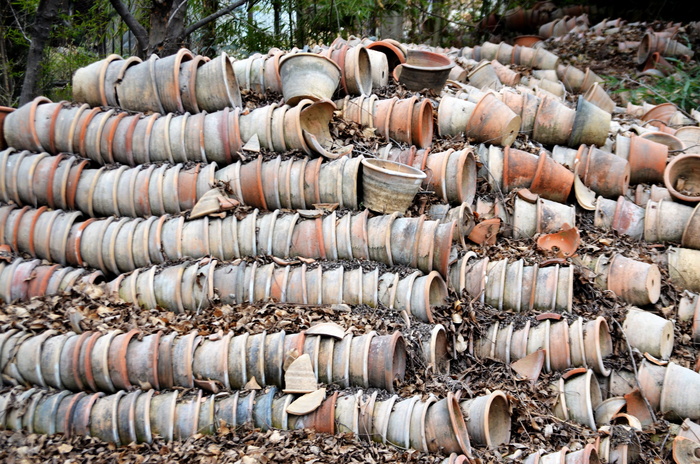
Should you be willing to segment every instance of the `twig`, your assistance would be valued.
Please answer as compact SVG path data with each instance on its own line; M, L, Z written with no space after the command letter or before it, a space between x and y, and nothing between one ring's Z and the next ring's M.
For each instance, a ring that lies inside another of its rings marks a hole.
M149 42L148 37L148 33L144 27L140 24L125 5L119 0L109 0L115 10L124 21L137 40L140 49L143 55L147 51Z
M198 29L213 21L214 21L220 17L229 13L235 9L247 3L247 0L238 0L230 5L221 9L218 11L196 22L185 29L182 35L184 39L185 38ZM114 1L119 1L117 0L111 0Z

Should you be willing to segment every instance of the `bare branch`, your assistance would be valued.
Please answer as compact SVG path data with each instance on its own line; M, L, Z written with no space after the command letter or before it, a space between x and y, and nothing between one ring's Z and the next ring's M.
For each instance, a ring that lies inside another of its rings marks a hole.
M149 45L148 33L144 27L140 24L125 5L119 0L109 0L115 10L124 21L134 35L139 45L141 52L139 55L144 55Z
M191 34L198 29L213 21L214 21L220 17L229 13L235 9L247 3L247 0L237 0L237 1L226 7L204 18L189 26L183 33L183 38L185 38ZM111 0L114 1L119 1L117 0Z

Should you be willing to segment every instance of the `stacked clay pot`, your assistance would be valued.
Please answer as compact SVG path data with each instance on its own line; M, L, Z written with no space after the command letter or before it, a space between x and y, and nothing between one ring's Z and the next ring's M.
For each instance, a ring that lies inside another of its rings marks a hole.
M637 56L637 64L642 65L646 62L650 55L656 52L660 53L663 57L683 57L692 58L694 53L690 48L662 33L658 33L650 30L643 37L638 49Z
M700 373L671 362L657 364L645 359L640 365L637 378L640 386L640 390L649 403L651 407L664 413L665 417L696 420L700 419L700 399L695 395L684 394L684 392L696 391L700 382Z
M444 304L447 296L447 285L436 271L423 276L417 271L405 277L389 272L380 273L378 268L364 273L363 268L347 269L341 265L331 268L299 266L260 265L243 261L235 261L229 264L206 259L200 262L186 262L161 268L155 267L139 269L129 274L123 274L108 284L110 291L126 301L148 309L162 308L175 312L195 312L209 307L217 294L221 303L236 304L263 302L271 299L283 303L323 305L342 304L377 306L381 304L389 308L404 311L425 322L433 322L433 307Z
M661 289L661 274L656 264L650 264L635 260L616 253L609 257L602 255L595 257L584 255L581 259L582 264L594 271L596 275L594 282L595 286L603 290L609 291L629 304L643 306L656 303L660 297Z
M10 148L0 153L0 201L6 203L13 202L17 205L47 205L52 208L78 210L92 217L118 216L145 217L153 215L176 214L189 210L214 184L217 164L213 163L186 168L183 164L139 166L132 168L122 166L117 169L89 169L87 161L61 155L51 156L46 153L34 154L26 151L17 152Z
M372 65L368 51L363 44L359 44L352 47L341 39L337 39L323 54L337 64L341 70L341 77L339 89L343 95L371 95L373 83L372 74Z
M280 59L284 54L282 51L272 48L266 56L258 53L252 55L245 59L239 60L231 59L233 70L235 74L237 82L241 90L250 90L260 94L265 94L269 91L277 94L282 93L282 80L280 74Z
M279 209L263 215L256 210L239 220L233 214L222 218L204 218L185 221L184 217L152 216L147 219L109 218L77 222L80 212L66 213L60 210L46 211L46 207L18 209L11 205L0 207L0 242L10 245L13 250L51 261L80 266L85 264L108 273L118 274L165 261L208 256L226 260L263 254L280 258L293 257L340 259L367 259L391 265L407 265L427 272L436 271L443 276L447 276L452 254L452 243L458 239L456 221L443 222L427 220L425 216L402 218L396 213L368 218L368 210L356 215L347 214L339 219L335 212L323 217L313 212L311 219L301 219L299 214L280 214Z
M616 154L624 159L628 160L630 167L630 183L634 184L647 183L659 183L663 182L664 174L668 161L668 146L646 138L637 136L629 137L618 135L616 139Z
M669 280L680 287L695 292L700 292L700 273L698 269L697 263L700 258L700 250L678 247L669 247L664 259L667 265L669 274ZM697 333L700 329L696 326L693 330Z
M41 96L7 115L4 130L8 144L14 148L56 154L64 152L79 154L101 164L118 163L132 165L161 161L173 163L192 161L215 162L225 166L240 158L238 151L255 137L260 146L281 152L298 148L308 155L319 154L328 155L324 147L331 143L328 123L332 118L335 107L329 100L315 103L310 100L303 100L295 107L272 105L256 109L247 114L241 114L240 108L231 109L227 107L220 111L181 115L131 114L111 109L105 111L98 108L90 110L87 105L77 106L65 102L53 103Z
M120 390L131 390L135 387L156 389L189 388L197 387L216 392L221 388L227 390L244 388L253 378L259 385L285 387L286 360L288 356L311 355L313 374L318 382L343 386L378 387L393 393L395 381L403 381L406 365L406 344L400 332L379 336L373 331L365 335L343 334L341 326L335 326L341 331L332 335L312 335L313 331L290 334L283 332L234 335L230 332L203 337L194 332L181 336L176 333L142 335L135 329L125 333L121 331L56 334L52 329L36 335L12 329L0 335L3 349L16 354L3 368L6 384L49 387L63 390L114 393Z
M359 97L337 101L336 105L341 109L341 117L367 127L375 129L377 134L386 139L414 145L420 148L425 148L431 146L433 135L433 112L430 100L426 99L420 99L416 96L406 99L399 99L395 96L391 99L379 99L373 95L368 97Z
M561 37L567 34L572 33L582 32L587 30L589 25L588 16L585 14L577 17L572 17L566 16L544 24L539 29L539 35L545 38L556 37Z
M510 364L542 349L545 353L544 369L548 372L557 371L564 371L572 367L586 367L603 376L609 375L611 371L604 366L604 359L613 353L612 340L607 323L602 316L590 321L585 321L580 317L569 323L565 320L551 319L543 319L536 325L532 325L529 319L521 320L507 324L497 322L490 326L474 344L474 356L495 359Z
M542 151L539 156L509 147L502 150L494 150L493 156L489 156L488 165L492 175L498 175L500 166L501 179L495 179L502 190L508 192L518 189L526 189L542 198L562 203L566 202L573 186L574 174ZM494 169L490 169L493 164Z
M603 401L600 385L593 371L589 369L582 372L566 378L561 377L553 386L553 390L558 396L558 400L553 409L553 413L561 419L574 422L585 425L594 430L598 430L595 420L595 410Z
M700 218L700 210L698 206L692 207L663 198L658 201L648 200L645 207L639 206L624 197L619 197L617 201L609 200L600 197L596 200L594 226L609 230L614 230L619 233L650 242L672 242L679 243L686 248L700 249L700 241L696 232Z
M42 389L16 390L0 395L0 410L7 418L2 425L3 429L42 434L85 435L95 437L106 442L125 445L130 443L151 442L156 435L168 441L186 439L196 434L215 434L220 426L233 427L252 425L265 431L273 428L285 430L311 428L317 431L333 434L339 431L407 449L412 448L426 452L471 453L468 431L456 396L451 392L442 401L432 397L425 401L416 396L400 401L394 396L384 401L377 401L376 394L364 395L361 390L355 395L339 396L337 392L325 399L317 409L306 415L287 414L287 408L294 399L294 395L277 396L278 388L272 387L267 390L229 393L206 396L199 389L196 394L182 396L176 391L157 393L138 390L128 393L123 391L110 395L46 391Z
M25 260L17 258L7 263L0 261L0 300L7 304L42 296L58 294L69 291L80 283L99 283L103 277L101 271L92 271L85 269L65 267L43 264L38 259L32 260Z
M631 172L630 162L624 158L602 150L593 146L581 145L577 150L564 147L553 147L552 156L556 161L577 173L584 185L588 187L596 193L606 198L616 198L627 193L629 187Z
M556 265L544 267L535 266L525 266L523 260L510 262L506 259L491 262L487 257L479 259L472 253L468 253L450 267L449 286L460 293L464 291L473 298L478 298L483 302L501 310L523 312L532 310L566 312L570 311L572 306L574 273L573 267Z
M461 57L478 61L483 60L496 60L503 65L512 64L521 65L544 70L549 69L556 69L559 62L559 57L544 48L531 48L518 45L513 46L504 42L497 44L488 42L484 42L481 46L477 46L472 49L466 47L461 50Z
M266 161L260 158L245 164L238 162L216 171L216 180L227 183L234 195L242 204L268 210L283 208L298 209L312 208L314 204L331 204L336 203L342 208L357 210L359 206L358 179L361 167L362 156L351 158L346 156L323 164L320 159L310 160L306 158L289 158L284 160L280 157Z
M224 53L212 60L206 57L193 55L188 49L180 49L177 53L161 59L155 55L143 62L137 57L131 57L125 60L117 55L111 55L86 67L78 69L73 77L73 97L75 102L84 102L94 107L106 106L119 107L130 111L169 113L198 113L202 111L217 111L229 107L241 107L242 103L239 89L229 57Z

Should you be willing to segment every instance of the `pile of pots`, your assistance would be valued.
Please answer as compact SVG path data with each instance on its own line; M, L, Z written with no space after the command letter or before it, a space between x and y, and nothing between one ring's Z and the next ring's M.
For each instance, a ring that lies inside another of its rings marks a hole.
M174 332L144 335L135 329L125 333L119 330L108 332L58 333L50 329L37 335L13 329L0 334L0 345L5 352L13 354L3 369L6 384L48 387L64 390L114 393L120 390L144 389L201 388L215 392L222 388L227 390L244 388L253 379L261 386L286 387L285 378L290 364L287 359L307 354L311 357L312 377L319 382L343 386L378 387L393 393L394 381L403 381L406 365L406 345L400 332L380 336L373 332L363 335L345 334L342 327L335 325L324 332L323 325L298 334L272 333L247 334L218 333L208 337L199 336L196 331L181 336Z
M341 265L325 269L320 266L312 268L305 264L293 266L282 266L274 264L260 265L243 261L234 261L229 264L206 259L200 262L139 269L129 274L122 274L107 285L111 292L127 302L136 304L147 309L163 308L175 312L196 312L209 307L217 294L221 302L227 304L238 304L262 302L272 300L283 303L319 305L347 304L377 307L380 303L388 308L405 312L424 322L434 322L432 308L444 304L447 297L447 286L438 273L434 271L425 276L416 271L405 277L393 272L380 273L378 268L364 273L363 268L347 269Z
M93 63L76 71L72 79L73 99L77 102L84 102L93 107L110 106L138 112L179 113L198 113L202 111L217 111L229 107L243 107L238 85L229 57L224 53L212 60L204 56L194 55L188 50L183 48L175 54L163 58L153 55L143 63L139 57L131 57L124 59L117 55L111 55L104 59Z
M358 210L360 199L358 190L362 156L352 158L346 156L322 164L322 159L294 158L283 159L279 157L265 161L261 157L244 164L238 162L216 171L216 180L225 182L238 200L245 205L268 210L281 209L303 209L312 208L314 204L332 204L337 203L339 207L354 210Z
M572 17L566 16L544 24L539 29L539 35L544 38L557 37L561 37L570 33L573 34L588 31L589 22L587 13L576 17Z
M460 293L464 291L473 298L478 298L483 302L501 310L521 312L538 311L570 312L572 306L574 275L574 267L556 264L551 266L525 266L522 259L510 262L506 259L491 262L487 257L479 259L472 251L450 266L449 285Z
M435 398L423 401L417 396L398 402L396 395L385 401L376 401L376 394L364 395L361 390L355 395L339 396L337 392L328 397L312 413L301 415L290 414L287 410L294 399L292 394L279 396L276 386L263 391L238 392L204 396L200 390L194 395L181 395L177 391L158 393L138 390L128 393L121 391L112 395L58 392L35 389L8 392L0 396L0 407L7 418L3 423L3 429L45 434L82 435L96 437L106 442L125 445L130 443L151 442L156 434L168 441L184 440L198 433L214 434L220 426L232 427L250 425L266 430L273 428L285 430L308 428L332 434L338 431L351 432L358 436L404 448L415 448L426 452L471 453L468 431L456 396L450 392L442 401Z
M602 196L608 198L616 198L627 193L629 187L631 172L630 162L624 158L602 150L593 146L581 145L577 150L564 147L554 147L552 154L553 159L576 173L585 186Z
M629 304L643 306L657 303L661 293L661 274L657 265L635 260L616 253L609 257L602 255L595 257L583 255L580 260L581 264L594 271L596 275L594 282L595 286L603 290L609 291Z
M365 127L374 128L379 135L387 140L414 145L420 148L426 148L431 145L433 136L433 112L430 100L414 96L406 99L399 99L395 97L388 99L379 99L375 95L367 97L347 98L336 102L343 118L357 123Z
M348 214L338 219L335 212L324 217L312 212L313 219L301 219L299 214L282 214L277 210L264 215L255 210L239 221L233 214L222 218L204 218L187 221L182 217L152 216L145 220L124 218L90 219L79 223L80 212L66 213L60 210L46 211L45 207L38 209L1 206L0 211L0 241L11 246L13 250L40 258L78 266L87 265L115 275L143 267L185 257L198 258L209 256L226 260L263 254L280 258L293 257L337 259L367 259L391 265L407 265L429 273L434 270L447 277L449 264L452 260L452 243L458 239L456 220L445 222L429 220L424 216L403 218L396 213L369 218L368 211L355 215Z
M565 371L572 367L583 367L592 369L595 373L605 376L610 375L610 371L604 364L604 360L613 353L612 340L606 320L602 316L590 321L584 321L580 316L571 323L543 313L537 325L531 325L530 319L522 320L508 324L493 323L474 344L474 355L478 357L496 359L509 364L522 359L540 350L544 350L544 356L540 360L546 372Z
M440 136L451 136L463 134L478 142L488 142L498 145L506 146L511 145L521 130L521 117L502 102L493 93L485 93L476 104L468 101L447 96L443 97L438 108L438 123Z
M235 74L236 80L241 90L249 90L260 94L264 94L268 91L276 93L282 93L282 79L280 73L280 60L284 54L281 50L273 48L265 55L257 53L252 55L245 59L237 60L231 58L232 67Z
M58 265L52 265L42 264L40 260L24 260L20 257L6 263L0 260L0 300L7 304L47 295L54 295L69 291L81 283L91 284L100 282L103 276L101 272L78 268L62 267Z
M664 57L673 57L684 58L688 60L694 56L693 50L679 42L670 37L668 33L662 32L647 31L642 40L637 51L636 61L639 66L644 65L653 53L658 53Z
M695 395L684 394L684 392L696 391L700 382L700 373L681 366L673 362L655 362L645 359L641 363L637 377L641 392L654 410L659 410L668 417L675 418L696 420L700 419L700 399Z
M34 154L27 151L17 152L12 147L0 152L0 201L19 205L47 205L52 208L78 210L92 217L124 216L133 217L148 217L153 215L176 214L192 209L198 199L208 191L215 180L216 163L186 167L182 164L157 166L153 165L130 168L122 166L117 169L88 169L88 161L62 155L51 156L46 153Z
M636 239L643 239L649 242L672 242L679 243L686 248L700 249L700 237L697 232L697 224L700 219L700 207L689 206L666 199L662 199L658 201L648 200L645 207L639 206L624 197L619 197L617 201L600 198L596 199L594 225L605 230L614 230L621 234L627 235Z
M460 51L461 56L466 59L471 59L476 61L485 60L490 61L495 59L500 63L505 65L512 64L526 66L539 69L556 69L559 62L559 57L544 48L533 48L517 45L513 46L504 42L498 44L494 44L489 42L485 42L480 46L476 46L472 48L466 47Z
M90 110L87 105L78 106L65 102L54 103L43 97L38 98L9 114L4 125L5 136L9 145L15 148L54 154L75 153L101 164L118 163L132 165L163 161L173 163L193 161L214 162L225 166L238 159L241 148L255 137L257 145L276 151L299 149L308 155L336 156L325 150L331 142L328 124L336 107L329 101L313 102L306 99L293 108L273 104L242 115L240 108L225 108L221 111L179 115L131 114L113 109L103 110L97 108Z

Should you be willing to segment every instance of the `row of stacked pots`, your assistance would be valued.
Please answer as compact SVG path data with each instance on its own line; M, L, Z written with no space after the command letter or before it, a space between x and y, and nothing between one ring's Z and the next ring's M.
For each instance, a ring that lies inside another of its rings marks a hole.
M59 265L42 264L41 260L25 260L18 258L7 263L0 261L0 300L6 303L10 303L27 300L36 297L59 294L67 292L83 283L89 284L98 283L103 279L103 274L99 271L93 271L82 268L63 267Z
M449 285L460 293L464 291L473 298L478 298L482 302L500 310L523 312L535 310L544 311L569 312L572 307L574 275L574 267L556 264L551 266L525 266L523 259L511 262L506 259L491 261L487 257L479 258L472 252L470 252L450 266Z
M305 99L295 107L273 104L242 115L240 108L225 108L217 112L177 115L133 114L113 109L104 110L97 108L90 110L87 105L80 106L65 102L53 103L44 97L37 98L7 115L4 122L4 139L14 148L54 154L75 153L101 164L119 163L131 166L152 162L166 161L172 163L194 161L215 162L225 166L240 158L239 152L245 144L256 138L259 145L280 152L297 148L307 154L329 154L324 147L331 143L328 125L336 107L329 101L315 103Z
M152 389L192 388L196 386L216 392L221 388L226 390L243 388L253 379L261 386L272 385L284 388L293 386L285 380L291 361L304 354L309 354L315 381L343 386L378 387L393 393L395 381L403 381L406 365L406 346L400 331L389 335L378 335L374 332L363 335L344 334L341 326L335 326L325 334L320 325L317 330L288 335L284 332L234 335L230 332L203 337L194 332L181 336L174 332L144 335L135 329L125 333L119 330L108 332L58 333L50 329L37 335L13 329L0 334L0 352L4 353L2 369L5 384L48 387L76 391L93 391L111 393L135 388Z
M424 322L434 322L432 309L445 303L448 291L444 280L434 271L425 276L416 271L404 277L392 272L380 273L378 269L366 272L361 267L346 270L343 265L326 268L319 266L311 268L304 264L300 266L261 265L245 262L219 263L215 260L206 259L192 264L186 262L161 268L139 269L129 274L122 274L108 285L110 290L124 300L148 309L162 308L175 312L195 312L208 308L218 295L218 301L227 304L237 304L263 302L271 299L283 303L319 305L347 304L377 307L380 303L386 307L405 312Z
M324 217L314 212L309 219L300 219L300 213L284 214L278 210L262 215L256 210L239 220L233 214L223 218L205 217L188 221L181 216L152 216L147 219L113 218L78 220L82 214L26 207L19 209L11 205L0 207L0 241L11 246L13 250L51 261L78 266L87 265L107 273L116 274L185 257L198 258L209 256L225 260L263 254L280 258L297 257L320 259L367 259L390 265L406 265L428 272L434 270L447 277L453 249L452 244L457 238L457 221L449 220L444 222L429 220L424 216L405 218L396 213L369 218L368 211L338 217L335 211Z
M450 392L442 401L432 397L422 401L418 395L401 401L395 396L383 401L377 400L376 392L367 396L360 391L355 395L339 396L337 392L327 397L319 407L309 414L298 415L286 412L295 397L291 394L279 396L276 386L264 391L241 392L204 396L199 389L195 395L183 395L176 391L159 393L136 391L129 393L122 391L112 395L59 392L32 389L5 393L0 398L1 409L5 418L0 424L0 428L8 430L25 430L32 433L94 436L106 442L125 444L143 442L150 443L156 435L168 440L184 440L197 433L214 434L221 426L234 427L248 424L267 430L273 428L287 430L310 428L326 433L349 432L361 437L407 449L412 448L427 452L462 453L471 455L471 447L468 431L458 398Z
M182 48L175 54L163 58L153 55L143 63L139 57L131 57L124 59L117 55L111 55L86 67L80 68L74 74L72 84L74 101L86 103L94 107L107 106L142 112L175 113L198 113L202 111L217 111L229 107L241 107L242 103L239 88L228 56L224 53L212 60L207 57L192 54L189 50Z
M508 324L493 323L487 330L474 344L473 354L478 357L496 359L506 363L518 361L540 350L544 350L543 367L547 372L564 371L572 367L588 367L598 374L608 376L611 372L604 364L604 359L613 353L612 341L607 321L602 316L588 322L579 317L569 324L566 320L542 319L537 326L532 326L529 319Z
M621 234L637 239L643 239L650 242L672 242L679 243L686 248L700 249L700 236L697 232L700 221L700 206L689 206L669 200L662 200L658 201L649 200L644 207L639 206L622 196L615 201L597 197L595 205L595 220L594 225L604 230L614 230Z

